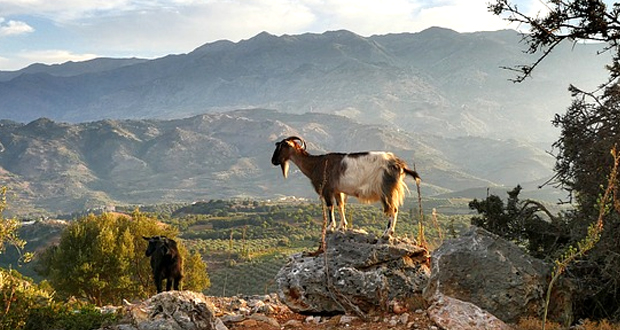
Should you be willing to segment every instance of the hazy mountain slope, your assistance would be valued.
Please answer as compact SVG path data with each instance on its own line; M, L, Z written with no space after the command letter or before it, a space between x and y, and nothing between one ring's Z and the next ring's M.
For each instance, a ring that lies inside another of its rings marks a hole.
M531 141L553 141L557 133L549 123L555 113L562 112L571 103L566 89L569 83L589 85L602 81L608 56L594 56L596 45L568 45L557 51L538 69L533 78L522 84L510 83L513 73L499 67L531 63L532 57L523 53L524 45L518 43L520 36L514 31L460 33L440 28L432 28L421 32L362 37L348 31L334 31L316 34L274 36L264 32L250 39L238 42L220 41L203 45L188 54L172 55L153 60L126 60L113 63L103 59L80 63L71 63L40 69L33 67L15 72L0 72L0 118L26 122L42 117L63 121L80 122L104 119L180 118L202 113L245 108L269 108L292 113L318 112L344 115L363 123L386 124L411 132L438 134L446 136L476 136L500 138L526 138Z
M36 63L22 69L14 71L0 71L0 81L7 81L23 74L33 74L44 73L49 75L62 77L75 76L87 73L92 73L110 70L147 61L144 59L131 58L127 59L103 58L99 58L80 62L72 62L72 61L62 64L47 65L45 64Z
M112 203L157 203L239 197L268 198L283 195L292 195L317 198L308 181L293 165L288 181L283 178L279 169L270 163L275 141L290 135L299 135L306 139L309 152L316 154L329 151L350 152L369 150L391 150L416 167L423 179L425 196L473 187L482 187L536 180L547 174L554 159L542 157L541 151L524 143L477 138L452 139L395 130L387 126L359 124L346 117L322 114L288 114L270 110L254 109L203 115L173 120L110 120L73 124L41 119L25 124L1 121L0 142L4 149L0 154L0 177L17 196L10 204L16 210L63 212L102 206Z

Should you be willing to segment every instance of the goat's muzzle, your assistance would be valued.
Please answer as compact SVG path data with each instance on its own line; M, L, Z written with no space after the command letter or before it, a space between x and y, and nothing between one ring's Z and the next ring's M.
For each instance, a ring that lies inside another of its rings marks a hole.
M288 161L288 159L282 154L283 144L286 141L280 141L275 144L276 146L276 150L275 150L273 155L271 161L274 166L281 166L282 172L284 178L287 178L289 166Z

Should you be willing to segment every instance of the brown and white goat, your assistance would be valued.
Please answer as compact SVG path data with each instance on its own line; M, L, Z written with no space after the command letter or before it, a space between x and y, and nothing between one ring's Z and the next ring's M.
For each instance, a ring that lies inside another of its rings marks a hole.
M381 201L384 212L389 218L383 237L388 238L393 235L398 213L398 208L402 205L407 187L404 180L407 175L411 175L419 185L420 178L417 172L408 168L406 163L393 154L388 152L331 153L319 155L311 155L306 150L306 144L304 140L296 136L292 136L276 143L276 148L271 161L273 165L281 166L283 176L287 178L289 167L289 161L293 162L311 182L315 190L325 202L329 210L330 229L335 229L336 223L334 212L334 202L338 206L341 218L340 229L345 229L347 225L345 214L345 204L347 196L354 196L360 201L366 203Z

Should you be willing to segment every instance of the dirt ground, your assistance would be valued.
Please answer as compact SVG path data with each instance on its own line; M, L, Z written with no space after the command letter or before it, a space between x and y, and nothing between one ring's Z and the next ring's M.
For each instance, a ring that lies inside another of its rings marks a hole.
M403 330L407 329L434 330L438 329L428 317L425 312L419 311L418 313L388 314L371 317L366 321L356 317L348 316L318 317L310 317L294 313L287 313L276 317L280 326L280 328L270 324L259 322L234 325L228 328L231 329L272 330L279 329L316 330L331 330L344 329L367 330Z
M326 330L349 329L372 330L403 330L407 329L432 330L439 329L429 318L426 312L421 309L411 310L398 306L391 307L391 312L382 314L365 315L365 319L351 315L319 316L303 315L292 311L284 304L279 301L274 293L270 295L246 297L210 297L216 316L220 318L230 330L280 330L284 329L299 330Z

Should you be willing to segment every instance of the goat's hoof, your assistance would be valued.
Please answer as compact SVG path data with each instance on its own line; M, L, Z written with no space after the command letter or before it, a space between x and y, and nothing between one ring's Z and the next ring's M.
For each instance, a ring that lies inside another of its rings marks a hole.
M380 237L384 240L387 241L389 241L393 239L393 234L389 233L382 233L384 234Z
M311 252L307 251L302 252L302 256L305 257L315 257L323 253L325 251L321 248L320 248L315 251Z

